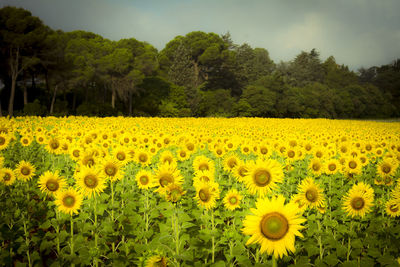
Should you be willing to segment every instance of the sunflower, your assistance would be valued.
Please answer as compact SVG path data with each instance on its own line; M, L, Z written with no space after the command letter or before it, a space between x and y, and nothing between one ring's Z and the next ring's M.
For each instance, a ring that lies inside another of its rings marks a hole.
M53 172L49 171L45 171L39 178L38 184L41 191L47 194L55 195L59 190L63 191L67 184L65 180L59 176L58 171Z
M163 151L160 155L159 161L161 164L168 163L172 165L172 164L176 164L176 160L174 156L170 150L167 150Z
M362 170L362 164L359 158L357 157L347 157L345 161L344 169L345 171L348 175L356 175L361 174Z
M239 208L241 201L242 197L239 192L235 189L230 189L232 190L229 190L223 200L224 205L226 209L230 210L234 210L237 208Z
M249 170L247 174L244 178L244 182L247 188L253 195L257 194L261 197L265 196L269 192L277 188L277 183L282 183L283 177L283 171L281 165L275 160L270 159L266 160L258 159L258 160L249 164Z
M251 153L250 144L246 143L242 143L240 146L241 153L244 155L249 155Z
M151 162L151 158L152 158L151 154L147 151L143 149L142 149L138 151L137 151L135 155L135 162L139 164L143 167L144 166L148 166Z
M198 184L203 182L207 183L210 182L214 182L215 176L214 177L214 172L212 172L208 170L204 171L201 171L197 172L193 178L193 184L196 188Z
M23 160L24 161L18 162L20 163L16 166L15 173L18 179L20 179L26 181L30 180L35 174L36 169L35 168L32 164Z
M386 205L386 209L385 209L387 214L392 217L396 217L400 216L400 202L393 199L387 201L385 207Z
M179 169L177 169L175 165L164 164L159 166L157 170L155 172L154 178L159 187L159 188L155 191L160 193L161 195L165 195L166 189L166 187L170 184L174 184L181 185L183 182L183 178L180 173Z
M266 158L268 158L271 154L272 151L271 150L268 145L264 144L260 144L262 145L259 145L258 151L258 155L262 156Z
M148 189L157 185L154 180L153 176L151 172L147 170L141 170L136 174L135 179L137 184L140 189Z
M74 189L74 188L71 187L65 190L61 191L59 191L56 195L55 203L57 206L59 211L63 212L63 213L72 215L74 213L78 214L77 213L81 206L83 197L82 196L79 192Z
M6 149L10 141L10 137L5 133L0 133L0 151Z
M164 256L157 255L150 257L146 262L146 263L145 267L167 267L168 265L168 258Z
M224 158L223 164L223 168L226 172L231 173L233 170L237 165L239 161L239 159L237 155L235 154L230 154Z
M210 182L206 183L200 183L196 188L196 194L194 198L197 202L199 206L203 207L207 210L214 208L216 205L216 200L219 199L219 186L217 183L213 182Z
M97 162L97 157L96 159L95 151L89 150L88 151L84 151L82 155L81 153L80 161L79 159L81 165L91 167L89 166L94 166Z
M179 201L184 194L186 194L186 193L181 186L181 185L174 184L170 184L166 186L165 197L167 201L175 203Z
M341 166L340 165L339 161L335 159L331 159L327 161L325 165L324 163L324 168L323 170L325 174L334 174L338 172L339 172Z
M323 191L318 184L316 184L314 180L309 177L305 179L298 186L299 195L301 196L302 202L306 204L307 206L312 208L316 208L324 206L324 203L325 199L323 193Z
M120 162L114 158L109 156L105 156L107 157L103 158L99 165L99 167L101 170L101 175L110 179L111 183L112 182L123 179L124 173L121 169L121 167L122 167Z
M202 155L195 157L193 161L193 168L195 172L196 173L200 171L207 171L214 172L215 170L214 162L208 158Z
M234 167L233 171L233 175L239 182L243 182L249 170L249 169L246 163L245 162L240 160L236 166Z
M30 145L32 143L33 139L34 138L30 135L24 135L26 136L21 136L20 142L22 145L22 146L26 147Z
M292 195L290 202L295 204L298 209L298 213L300 214L304 214L303 213L307 208L308 207L303 198L300 194L295 194L297 195Z
M50 138L47 142L47 146L46 144L45 148L49 153L54 154L61 154L61 145L59 140L60 139L52 137L54 138Z
M0 181L6 185L8 186L13 184L15 182L16 178L16 177L13 170L9 168L3 168L1 169L0 170Z
M396 172L398 166L397 165L394 160L382 160L377 166L377 171L378 175L382 177L393 176Z
M177 155L178 161L185 161L189 159L190 157L190 153L184 148L180 148L179 150L178 148Z
M260 252L262 253L266 252L270 255L273 254L275 258L280 258L289 251L294 252L295 248L294 244L295 240L295 236L304 237L299 231L305 226L299 225L307 220L298 215L298 209L296 205L291 202L285 205L285 198L281 195L279 195L271 198L257 199L256 205L256 209L250 209L254 215L248 215L244 218L242 231L245 235L249 235L251 236L246 245L257 243L261 245Z
M128 151L125 147L121 146L116 146L112 151L112 156L121 163L122 166L126 165L131 159L129 155Z
M373 189L367 184L361 182L354 185L346 194L343 199L343 209L352 217L359 216L364 217L366 213L370 212L373 205L374 196Z
M313 158L310 162L308 166L308 169L311 170L311 173L316 176L317 176L321 175L324 168L321 160L316 158Z
M106 187L105 180L101 175L99 169L94 167L81 166L79 172L76 172L76 182L80 192L83 193L81 194L90 198L102 192L103 192Z
M78 161L80 160L81 155L83 152L83 148L76 143L75 143L71 145L68 153L69 153L71 159L77 162Z

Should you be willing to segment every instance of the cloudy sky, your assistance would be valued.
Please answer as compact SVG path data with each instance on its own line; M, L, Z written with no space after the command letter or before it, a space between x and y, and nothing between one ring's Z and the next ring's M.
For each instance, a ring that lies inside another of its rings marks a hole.
M0 0L0 6L11 5L31 10L32 14L39 17L52 28L68 31L81 29L94 32L112 40L133 37L141 41L147 41L160 50L177 35L183 35L196 30L221 34L229 31L234 42L238 44L247 43L253 47L266 48L275 62L291 60L302 51L309 51L315 47L320 53L323 60L332 54L336 59L337 63L346 65L355 70L362 66L367 67L386 64L400 57L400 17L398 13L400 6L400 0L299 0L293 1L285 0L123 0Z

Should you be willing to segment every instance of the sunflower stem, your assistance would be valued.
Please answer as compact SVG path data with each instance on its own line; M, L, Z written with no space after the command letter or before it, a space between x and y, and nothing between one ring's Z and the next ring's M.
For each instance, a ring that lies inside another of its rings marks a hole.
M214 222L214 211L212 208L211 213L211 218L212 234L212 263L214 263L215 259L215 242L214 231L215 227Z
M176 251L175 250L176 255L174 256L179 256L179 235L178 212L177 207L175 204L174 211L172 219L172 225L174 233L174 237L175 241ZM180 267L180 264L177 258L175 257L176 266Z
M31 267L32 265L30 256L29 247L29 242L30 244L29 238L29 234L27 230L27 221L25 217L23 222L24 226L25 241L27 248L27 253L26 251L28 262L28 266Z
M322 239L321 228L321 224L319 220L317 220L318 228L318 229L320 233L318 236L319 251L320 255L320 259L322 260L323 256Z
M60 254L60 244L59 229L59 213L57 209L56 211L56 219L57 225L55 231L56 229L56 233L57 237L56 235L57 249L57 255L59 258Z
M71 250L70 253L71 257L71 261L72 261L72 258L74 254L74 240L73 223L73 218L71 213L70 218L70 233L71 237L70 242L71 240L70 246ZM76 265L72 263L71 264L71 266L73 267Z
M350 224L350 228L348 240L347 255L347 260L348 262L350 258L351 246L351 239L350 234L352 230L353 225L353 221L351 221Z
M112 182L110 178L111 195L111 220L114 225L114 191L113 180ZM112 242L112 251L114 254L115 250L115 242ZM96 247L97 249L97 246Z
M277 261L274 255L272 257L272 265L273 267L277 267L278 265L277 266Z
M94 266L98 267L97 251L98 245L98 241L97 224L97 200L95 197L94 202L94 229L95 241L95 245L96 255L93 260L94 264Z
M149 225L149 216L148 211L149 207L149 203L148 190L145 190L145 209L144 213L145 221L145 231L146 235L148 233ZM146 245L148 243L147 236L145 237L145 241Z

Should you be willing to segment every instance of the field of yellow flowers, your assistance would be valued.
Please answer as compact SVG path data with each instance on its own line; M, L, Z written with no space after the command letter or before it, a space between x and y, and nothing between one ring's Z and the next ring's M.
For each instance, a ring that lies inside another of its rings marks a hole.
M213 118L186 118L174 119L158 118L18 117L0 119L0 262L7 266L279 266L397 266L400 255L400 123L314 119L268 119L246 118L221 119Z

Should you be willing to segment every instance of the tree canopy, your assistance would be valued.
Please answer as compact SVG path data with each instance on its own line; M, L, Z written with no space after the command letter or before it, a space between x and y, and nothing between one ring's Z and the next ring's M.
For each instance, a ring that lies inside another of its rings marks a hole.
M193 31L183 36L175 36L160 52L150 44L132 38L113 41L91 32L81 31L65 32L51 29L27 10L8 6L0 9L0 87L0 114L19 115L88 115L107 116L118 115L141 116L208 116L307 117L346 118L383 118L400 116L400 58L386 65L362 68L356 72L350 70L347 66L338 64L333 55L323 61L318 50L302 51L290 61L277 63L272 60L266 48L253 48L248 43L236 44L228 33L221 35L210 32Z

